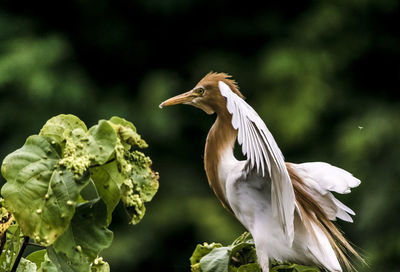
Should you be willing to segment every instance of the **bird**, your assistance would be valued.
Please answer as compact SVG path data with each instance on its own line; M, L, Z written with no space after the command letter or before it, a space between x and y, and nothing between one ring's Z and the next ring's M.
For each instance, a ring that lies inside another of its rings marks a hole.
M193 105L208 114L216 114L216 119L207 136L204 154L204 167L209 184L224 207L235 216L251 234L254 240L258 262L263 272L269 272L270 260L290 262L316 266L332 272L351 271L354 267L350 255L362 261L362 258L334 223L337 218L349 222L353 222L351 215L355 215L354 211L338 200L333 193L346 194L359 185L360 181L347 171L324 162L291 163L286 161L273 136L260 116L245 100L236 81L227 73L208 72L190 91L175 96L166 100L159 105L160 108L180 104ZM236 141L240 146L245 159L240 161L233 155Z

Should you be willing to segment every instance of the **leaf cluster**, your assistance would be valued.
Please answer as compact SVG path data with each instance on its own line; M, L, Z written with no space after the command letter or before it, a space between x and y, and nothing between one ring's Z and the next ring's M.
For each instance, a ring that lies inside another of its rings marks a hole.
M0 191L4 200L3 205L15 219L16 223L6 231L7 237L1 241L6 250L0 259L0 271L9 271L15 260L14 256L20 251L24 236L29 237L46 249L34 253L21 261L18 269L25 267L23 271L64 271L68 272L109 271L109 265L98 256L100 251L110 246L113 238L113 233L108 228L112 218L112 214L118 203L122 201L132 224L138 223L145 214L145 203L151 200L158 188L158 174L150 169L152 160L136 149L148 147L141 138L133 124L119 117L114 117L109 120L101 120L89 130L78 117L71 115L59 115L48 120L38 135L29 136L22 147L10 154L4 159L1 169L2 174L7 181Z
M254 242L249 232L245 232L236 239L231 245L223 246L218 243L210 243L212 244L205 243L197 245L190 259L192 272L262 272L261 268L257 262L257 257ZM318 268L294 264L280 263L273 261L271 264L270 272L321 272Z

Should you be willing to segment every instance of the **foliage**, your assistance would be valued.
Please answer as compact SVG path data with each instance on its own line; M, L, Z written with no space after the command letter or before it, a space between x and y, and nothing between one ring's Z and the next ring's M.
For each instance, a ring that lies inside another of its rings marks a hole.
M245 232L240 236L229 246L223 246L218 243L210 243L212 244L205 243L197 246L190 259L191 267L191 272L261 272L261 268L257 262L256 252L254 242L249 232ZM318 268L303 266L303 265L272 262L270 272L321 272Z
M0 257L0 271L10 271L17 257L17 254L20 250L23 243L23 238L18 227L14 225L10 227L9 225L3 229L1 234L3 238L2 241L2 245L1 249L2 249ZM13 221L13 220L7 211L3 214L9 219L5 222L2 222L2 226ZM7 237L5 236L7 230Z
M4 198L3 217L10 221L9 214L15 217L16 223L7 229L7 238L3 239L4 252L0 258L1 271L10 271L24 243L24 236L29 237L47 249L37 251L21 261L17 271L66 271L70 272L109 271L109 266L98 255L104 249L110 247L114 235L108 228L112 218L112 214L117 204L122 201L132 224L136 224L143 218L145 211L144 203L150 201L158 189L158 174L151 170L151 160L136 149L148 146L141 138L133 124L119 117L114 117L109 120L100 120L98 124L88 129L80 119L73 115L59 115L48 120L38 135L29 136L22 147L10 154L4 159L1 170L7 182L2 188L1 193ZM96 192L91 194L84 190Z

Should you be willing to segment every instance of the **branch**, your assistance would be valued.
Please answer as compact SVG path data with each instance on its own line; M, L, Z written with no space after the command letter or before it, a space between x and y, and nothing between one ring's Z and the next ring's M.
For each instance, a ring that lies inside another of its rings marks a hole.
M43 249L47 248L46 247L39 244L28 242L27 241L26 245L31 246L37 247Z

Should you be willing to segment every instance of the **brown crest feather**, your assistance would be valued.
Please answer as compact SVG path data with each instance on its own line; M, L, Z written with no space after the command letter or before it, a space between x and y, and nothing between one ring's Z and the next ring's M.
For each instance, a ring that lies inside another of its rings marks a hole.
M239 91L239 87L237 83L232 77L232 76L228 74L223 72L219 73L211 71L205 76L200 81L197 85L202 85L206 88L211 85L219 84L217 82L222 81L228 85L233 92L243 99L245 99L245 98L241 92Z

